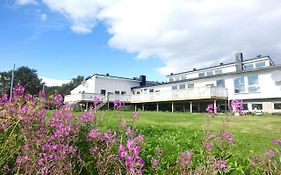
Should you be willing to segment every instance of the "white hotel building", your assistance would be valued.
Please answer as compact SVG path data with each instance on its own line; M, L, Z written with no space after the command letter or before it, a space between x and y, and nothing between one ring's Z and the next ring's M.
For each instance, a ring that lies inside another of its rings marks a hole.
M70 95L65 96L65 103L84 103L88 107L92 102L94 96L99 96L102 100L102 105L112 106L113 100L120 100L129 105L133 105L137 109L146 110L177 111L200 112L204 112L208 104L212 103L217 106L220 111L224 111L228 109L229 102L234 99L242 99L244 102L244 111L250 111L261 110L268 113L277 113L281 112L281 65L275 65L269 56L258 56L252 59L244 60L242 53L237 53L235 62L226 64L220 63L219 65L200 69L194 69L189 71L167 75L167 82L160 83L156 82L150 82L146 81L146 77L143 75L138 78L127 78L107 75L95 74L80 85L71 91Z

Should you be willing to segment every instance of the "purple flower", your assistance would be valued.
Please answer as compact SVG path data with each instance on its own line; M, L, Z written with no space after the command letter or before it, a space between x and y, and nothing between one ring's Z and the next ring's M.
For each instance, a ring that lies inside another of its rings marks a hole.
M151 161L152 168L157 168L159 164L159 160L152 158Z
M214 105L212 104L208 104L207 108L206 109L207 112L210 113L214 113L215 112L214 107Z
M228 169L227 168L227 162L225 160L221 160L219 163L219 167L224 170Z
M121 109L124 105L120 100L114 100L114 109Z
M59 94L55 96L54 99L54 104L56 105L60 105L62 103L63 97Z
M93 153L93 155L97 153L99 149L96 145L95 147L91 147L89 150L92 155Z
M210 152L211 152L212 148L214 147L214 143L209 143L211 144L207 144L206 147L207 151Z
M16 95L23 95L23 94L25 90L23 86L18 86L13 88L13 93Z
M217 160L216 160L215 156L210 157L209 159L211 163L212 164L216 164Z
M277 145L281 146L281 140L272 140L273 145L274 144L278 144Z
M4 94L0 100L0 103L4 103L8 102L8 95L6 94Z
M136 111L132 113L132 117L134 120L138 120L140 115L140 112L138 111Z
M177 163L182 166L185 166L191 163L192 157L192 155L190 151L185 151L187 152L181 152L178 159Z
M269 157L269 158L273 158L275 156L275 152L271 149L266 153Z
M101 103L101 99L99 97L95 96L94 95L93 102L96 107L99 103Z
M44 89L43 89L39 91L39 97L44 98L46 97L46 93L45 93Z
M7 164L3 166L2 171L7 172L10 170L8 165Z
M127 126L127 121L123 120L121 120L119 125L121 129L125 129Z
M226 131L223 136L225 139L233 144L235 144L235 141L233 136L231 135L230 134L230 133ZM224 142L223 140L222 145Z
M234 112L241 112L243 109L243 100L237 99L233 100L231 100L231 107Z
M158 155L162 155L162 150L158 145L155 149L155 151Z

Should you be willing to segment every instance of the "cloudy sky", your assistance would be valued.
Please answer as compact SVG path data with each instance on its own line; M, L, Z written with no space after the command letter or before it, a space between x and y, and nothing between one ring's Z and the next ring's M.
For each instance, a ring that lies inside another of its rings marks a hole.
M47 81L70 79L79 75L87 76L96 73L108 73L121 76L131 77L146 74L149 80L165 80L164 75L174 72L186 71L195 68L200 68L225 62L233 62L235 52L243 52L245 59L256 57L256 55L269 55L277 63L281 63L281 0L275 0L136 0L1 0L0 5L0 61L0 71L10 69L14 63L18 66L25 65L38 70L39 75Z

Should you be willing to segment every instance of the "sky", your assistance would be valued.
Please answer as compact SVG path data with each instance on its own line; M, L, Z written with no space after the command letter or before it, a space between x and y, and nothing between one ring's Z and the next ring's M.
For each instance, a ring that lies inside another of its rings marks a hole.
M160 0L51 0L0 0L0 71L10 70L16 63L16 67L27 66L37 70L38 74L48 86L61 84L79 75L88 76L98 73L129 77L135 77L145 73L148 80L161 81L166 81L165 75L203 67L216 65L222 62L233 62L235 53L242 52L246 60L261 55L269 55L277 65L281 62L281 0Z

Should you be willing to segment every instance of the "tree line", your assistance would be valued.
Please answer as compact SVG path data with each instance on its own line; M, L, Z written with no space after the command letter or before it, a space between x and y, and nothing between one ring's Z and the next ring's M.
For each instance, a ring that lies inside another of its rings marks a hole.
M40 90L44 88L45 92L46 92L47 96L51 96L55 94L61 94L64 96L71 93L69 92L76 87L81 84L84 79L84 76L77 76L76 78L72 78L72 80L68 83L66 83L61 86L59 86L47 87L43 81L38 77L37 70L24 66L17 68L14 72L14 86L22 85L25 89L25 92L32 95L37 95ZM12 70L8 71L6 71L0 72L0 93L1 95L5 94L9 94L12 75Z

